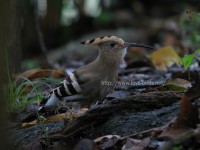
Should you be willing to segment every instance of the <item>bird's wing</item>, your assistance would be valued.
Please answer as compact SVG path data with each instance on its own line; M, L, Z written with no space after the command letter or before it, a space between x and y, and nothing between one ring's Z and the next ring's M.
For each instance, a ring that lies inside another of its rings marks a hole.
M37 110L37 112L32 113L32 114L25 118L22 122L27 122L32 121L38 117L38 113L45 113L50 107L50 110L56 106L56 103L58 99L62 97L74 95L79 94L82 92L81 85L85 83L86 80L81 80L80 81L79 76L76 71L73 72L68 74L65 80L49 93L40 103L41 107Z
M55 104L57 100L58 99L63 97L70 96L78 94L82 94L80 93L82 92L81 85L84 84L84 81L80 80L78 75L76 71L73 72L68 74L65 80L62 80L64 81L60 83L62 84L60 84L49 93L40 103L41 105L50 106L55 105Z

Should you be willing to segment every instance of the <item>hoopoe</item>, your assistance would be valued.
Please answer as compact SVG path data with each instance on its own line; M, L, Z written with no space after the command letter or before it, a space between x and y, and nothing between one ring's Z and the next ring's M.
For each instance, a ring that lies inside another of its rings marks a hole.
M43 106L41 108L49 109L56 105L58 100L63 97L75 95L79 95L85 98L88 102L90 104L99 100L101 100L106 97L106 95L112 92L114 88L114 84L109 86L101 85L102 81L107 81L113 84L117 80L118 74L118 69L120 65L124 60L126 53L127 47L142 47L146 48L155 49L152 47L147 45L135 43L124 42L124 40L118 37L114 36L103 36L105 37L100 37L82 42L80 42L84 45L91 46L99 49L99 54L97 58L92 62L88 64L77 69L68 75L64 81L60 85L54 89L46 96L42 102Z

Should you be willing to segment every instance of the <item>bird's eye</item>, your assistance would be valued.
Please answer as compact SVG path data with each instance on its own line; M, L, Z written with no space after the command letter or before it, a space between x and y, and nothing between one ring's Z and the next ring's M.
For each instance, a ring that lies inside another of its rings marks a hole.
M110 43L110 46L113 47L115 46L115 43Z

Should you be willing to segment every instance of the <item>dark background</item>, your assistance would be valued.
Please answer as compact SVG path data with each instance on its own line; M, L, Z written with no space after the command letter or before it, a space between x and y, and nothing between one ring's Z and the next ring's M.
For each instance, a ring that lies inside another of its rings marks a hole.
M88 40L82 37L89 37L93 38L97 35L105 35L111 33L120 35L133 42L143 42L163 46L169 44L171 44L178 47L176 42L167 42L166 37L171 35L180 41L188 37L192 40L185 46L195 48L199 46L200 40L199 36L193 38L193 33L199 35L200 27L200 19L194 19L200 14L200 5L199 0L192 0L188 1L178 0L147 0L149 1L141 0L100 0L37 0L2 0L0 3L0 45L1 87L1 97L0 106L2 107L0 112L1 116L0 121L4 123L3 118L4 118L6 94L4 88L8 75L37 67L46 67L55 68L47 57L48 52L57 51L59 47L61 47L73 41L77 42L81 39ZM4 130L0 130L2 144L5 139ZM82 57L73 56L72 58L82 59ZM75 55L70 53L68 55L70 56ZM64 60L64 64L68 61ZM3 129L3 124L0 128ZM93 4L92 6L88 4Z

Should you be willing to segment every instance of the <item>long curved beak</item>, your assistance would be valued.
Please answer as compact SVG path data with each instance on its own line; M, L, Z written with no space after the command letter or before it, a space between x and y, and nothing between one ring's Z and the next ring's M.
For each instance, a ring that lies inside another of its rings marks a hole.
M145 45L146 44L133 43L125 42L124 45L124 47L142 47L152 49L156 50L155 49L155 48L151 46Z

